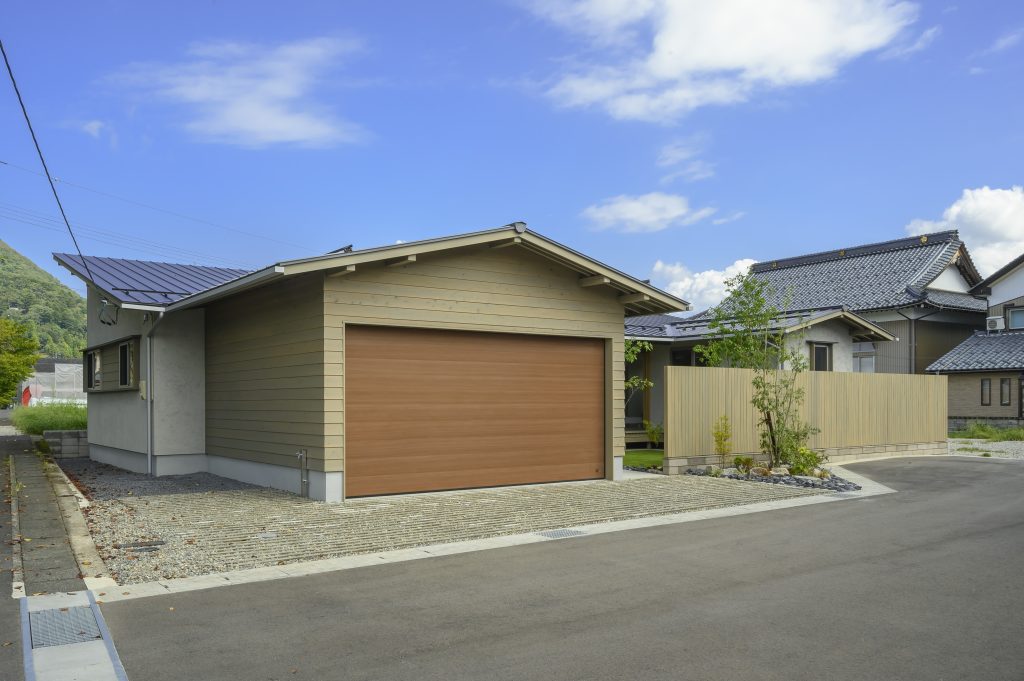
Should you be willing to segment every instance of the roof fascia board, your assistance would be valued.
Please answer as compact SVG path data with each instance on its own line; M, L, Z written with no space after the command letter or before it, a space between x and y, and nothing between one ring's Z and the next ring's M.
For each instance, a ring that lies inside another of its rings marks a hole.
M676 339L665 337L652 337L631 335L627 334L624 339L638 341L645 341L655 343L671 343Z
M896 336L867 320L853 313L842 310L838 310L828 314L805 321L785 329L784 333L792 333L826 321L837 319L844 321L851 327L863 329L886 341L892 341L896 340Z
M124 303L119 306L126 310L135 310L147 312L162 312L166 310L166 307L133 303Z
M285 272L284 268L279 265L275 265L252 273L218 286L182 299L165 308L166 312L171 312L186 309L212 301L263 284L272 279L284 276Z

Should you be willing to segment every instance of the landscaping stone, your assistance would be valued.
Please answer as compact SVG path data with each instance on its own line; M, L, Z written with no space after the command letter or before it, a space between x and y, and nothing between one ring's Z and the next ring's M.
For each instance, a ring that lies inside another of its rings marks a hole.
M756 475L752 472L749 477L738 473L732 473L721 476L722 478L747 482L756 482L808 489L813 489L838 492L859 491L862 487L832 474L829 478L821 478L806 476L780 475ZM686 475L699 476L707 475L704 470L692 468L685 471Z

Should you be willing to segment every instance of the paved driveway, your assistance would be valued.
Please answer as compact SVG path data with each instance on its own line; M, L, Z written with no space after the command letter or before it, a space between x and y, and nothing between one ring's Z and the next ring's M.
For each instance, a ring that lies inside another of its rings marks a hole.
M1024 589L1020 588L1024 551L1024 464L1015 461L917 458L849 466L901 492L878 497L602 535L305 577L113 603L102 607L130 679L168 679L602 679L798 680L847 679L1021 679L1024 675Z

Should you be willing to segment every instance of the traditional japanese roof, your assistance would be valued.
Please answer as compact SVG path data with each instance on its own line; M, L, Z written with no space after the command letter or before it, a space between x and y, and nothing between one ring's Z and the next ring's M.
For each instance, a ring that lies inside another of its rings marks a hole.
M940 373L1006 371L1024 370L1024 331L1006 331L994 333L978 331L928 367L925 371Z
M969 286L976 285L981 279L957 231L953 230L758 263L750 269L754 275L770 283L774 293L774 305L787 309L808 309L844 307L857 312L899 308L921 304L948 309L983 312L987 309L986 301L966 293L933 290L927 288L950 264L957 267Z

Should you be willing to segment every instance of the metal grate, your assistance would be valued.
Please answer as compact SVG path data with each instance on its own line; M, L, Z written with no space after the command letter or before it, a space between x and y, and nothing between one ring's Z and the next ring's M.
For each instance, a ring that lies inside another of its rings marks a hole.
M49 609L29 613L32 649L85 642L102 638L97 623L91 608L86 605L61 609Z
M559 529L557 530L552 530L539 532L535 534L549 538L556 539L580 536L587 534L586 532L577 530L565 529Z

